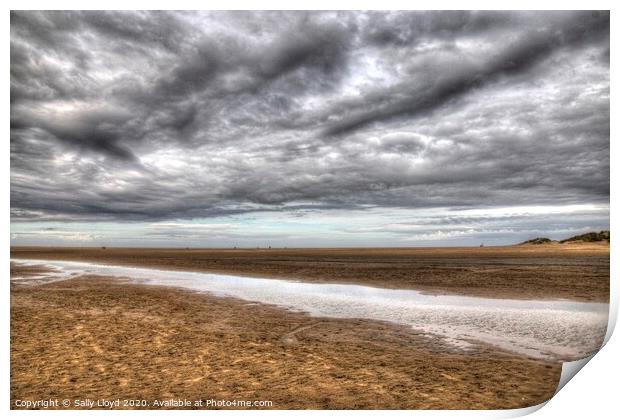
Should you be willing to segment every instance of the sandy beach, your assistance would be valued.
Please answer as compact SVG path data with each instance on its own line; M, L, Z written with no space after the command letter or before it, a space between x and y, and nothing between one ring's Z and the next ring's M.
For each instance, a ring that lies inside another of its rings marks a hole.
M47 399L134 400L152 402L178 399L208 401L217 400L270 401L268 408L387 408L442 408L449 409L518 408L537 404L552 397L561 372L561 363L529 357L482 343L465 352L422 332L392 323L360 319L319 318L269 305L173 288L133 284L124 279L96 276L82 276L68 280L38 285L13 280L11 290L11 400ZM291 272L297 280L323 282L333 274L338 281L360 279L360 283L396 287L422 288L431 282L413 271L421 270L433 279L445 279L426 291L485 296L567 298L584 301L604 301L608 295L608 254L603 247L585 246L581 249L562 247L476 249L460 249L348 250L173 250L85 249L13 248L11 257L103 262L128 265L209 270L220 266L220 272L278 277ZM45 275L46 267L11 265L14 280ZM533 291L525 286L535 283ZM465 286L478 280L470 289Z
M371 408L397 409L416 408L513 408L534 405L551 397L559 379L560 365L527 358L483 346L464 354L410 329L385 323L362 320L319 319L269 306L166 288L126 284L109 278L93 277L65 281L36 287L18 286L12 289L11 316L11 400L64 399L134 399L151 401L182 398L192 400L271 400L274 409L328 408L332 409Z

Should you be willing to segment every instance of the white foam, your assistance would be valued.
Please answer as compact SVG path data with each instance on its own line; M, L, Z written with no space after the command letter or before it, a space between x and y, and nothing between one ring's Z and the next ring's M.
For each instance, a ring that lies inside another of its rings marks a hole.
M562 300L531 300L497 299L448 295L427 295L414 290L386 289L358 285L320 284L192 272L161 270L76 262L31 260L14 259L15 262L48 266L62 273L52 281L84 274L124 277L141 284L178 287L251 301L281 306L290 310L306 312L313 316L372 319L407 325L422 332L443 338L446 343L462 350L469 350L474 342L483 342L533 357L560 360L573 360L582 358L598 350L605 334L608 316L608 304Z

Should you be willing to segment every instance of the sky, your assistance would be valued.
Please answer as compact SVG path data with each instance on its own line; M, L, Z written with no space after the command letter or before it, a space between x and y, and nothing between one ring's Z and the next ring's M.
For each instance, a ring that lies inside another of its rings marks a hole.
M589 231L608 229L610 179L609 12L132 12L102 11L44 12L11 12L10 49L11 245L223 247L444 246L509 244L540 236L558 239Z

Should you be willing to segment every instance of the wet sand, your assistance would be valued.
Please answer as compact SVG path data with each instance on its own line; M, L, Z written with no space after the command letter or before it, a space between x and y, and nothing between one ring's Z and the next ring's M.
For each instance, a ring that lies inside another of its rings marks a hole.
M78 248L11 247L11 258L81 261L176 270L182 270L317 282L361 284L385 288L417 289L432 293L523 299L568 299L582 301L609 302L609 242L473 248L379 248L357 249L186 249Z
M396 409L419 408L468 409L525 407L537 404L551 397L559 379L561 365L505 352L481 344L468 352L462 352L433 338L393 324L363 320L315 318L275 307L170 288L130 284L116 279L91 276L42 285L11 284L11 399L13 408L15 400L66 399L143 399L149 401L172 399L205 400L270 400L274 409L328 408L332 409L375 408ZM41 275L42 269L34 267L24 269L13 266L12 276Z

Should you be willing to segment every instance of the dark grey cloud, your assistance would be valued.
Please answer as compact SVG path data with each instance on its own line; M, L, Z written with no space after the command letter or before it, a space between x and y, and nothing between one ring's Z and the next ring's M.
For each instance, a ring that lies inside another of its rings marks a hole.
M528 71L532 67L549 56L556 49L591 42L599 42L609 37L609 15L601 11L583 15L567 16L559 22L552 21L547 25L525 33L498 53L477 65L463 67L460 72L433 81L421 89L414 89L411 95L381 108L348 118L326 129L327 134L342 134L359 128L374 122L399 117L414 117L420 114L426 114L449 101L453 101L472 90L481 88L486 84L495 82L498 78L518 75ZM455 28L470 30L460 14L461 19L457 19L457 25L448 27L447 31L454 34ZM402 41L396 38L396 44L400 45ZM441 33L443 29L434 28Z
M203 218L267 211L346 210L393 208L413 209L458 207L606 203L609 199L609 12L41 12L11 12L11 205L13 221L70 220L139 221Z

